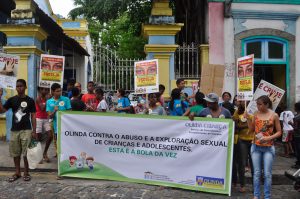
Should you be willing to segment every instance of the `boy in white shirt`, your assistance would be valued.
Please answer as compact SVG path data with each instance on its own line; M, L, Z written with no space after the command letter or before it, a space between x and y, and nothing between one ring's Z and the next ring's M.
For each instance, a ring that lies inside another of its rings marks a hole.
M283 129L282 137L282 141L284 145L285 154L282 155L285 157L290 157L291 154L294 154L294 151L291 144L292 134L293 130L294 130L292 126L293 122L294 115L292 112L285 109L285 111L284 111L280 114L280 118L279 118L282 123Z
M100 101L98 105L97 106L96 111L99 112L107 112L108 110L108 106L103 96L104 96L104 93L102 89L101 88L97 88L95 89L96 99Z

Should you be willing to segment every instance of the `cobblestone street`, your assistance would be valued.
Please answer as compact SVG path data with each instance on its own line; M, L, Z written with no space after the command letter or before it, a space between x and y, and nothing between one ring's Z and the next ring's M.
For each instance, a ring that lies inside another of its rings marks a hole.
M143 185L144 184L125 183L109 181L76 179L65 178L57 181L56 173L32 173L32 180L29 182L24 182L21 178L13 183L8 183L6 180L13 172L0 172L0 178L1 182L0 189L0 199L36 199L43 198L41 199L60 198L70 198L74 199L79 198L92 198L105 199L109 198L136 199L168 199L172 198L181 199L189 198L193 199L204 198L211 199L232 198L239 199L252 198L251 186L247 185L248 189L246 193L240 193L235 189L233 189L231 197L221 195L211 194L164 187ZM285 198L292 199L300 198L300 193L296 192L291 184L289 185L272 185L272 198L277 199Z

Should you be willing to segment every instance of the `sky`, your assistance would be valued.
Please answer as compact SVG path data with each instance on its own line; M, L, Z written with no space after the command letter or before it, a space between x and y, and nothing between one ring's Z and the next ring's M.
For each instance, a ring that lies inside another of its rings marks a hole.
M67 17L68 13L69 13L69 11L75 7L73 4L73 0L50 0L50 2L52 9L54 13L55 14L59 14L63 16L63 17Z

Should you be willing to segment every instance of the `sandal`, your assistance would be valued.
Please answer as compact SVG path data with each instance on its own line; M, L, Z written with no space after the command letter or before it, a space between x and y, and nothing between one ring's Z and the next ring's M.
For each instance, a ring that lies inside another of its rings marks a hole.
M240 187L239 192L241 193L245 193L246 191L245 187Z
M31 180L31 176L29 174L25 175L24 173L23 180L24 181L30 181Z
M15 174L13 175L10 177L9 177L7 181L11 183L12 182L13 182L19 179L20 177L21 179L21 175Z
M43 157L43 161L48 162L46 163L50 163L51 162L48 156L46 155L44 156Z

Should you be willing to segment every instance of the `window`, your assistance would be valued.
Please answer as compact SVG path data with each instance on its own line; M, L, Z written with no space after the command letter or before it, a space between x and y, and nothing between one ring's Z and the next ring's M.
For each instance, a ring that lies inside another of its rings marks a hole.
M269 52L268 57L271 59L283 59L284 57L283 48L284 50L282 43L272 42L268 42L268 54Z
M253 39L249 40L246 40L245 43L245 49L244 49L247 55L254 54L255 60L255 61L268 62L285 62L286 60L286 44L283 42L278 40L272 39Z
M259 42L251 42L251 43L249 42L247 46L247 55L254 54L255 56L255 58L263 58L261 57L262 55L261 44L263 43Z

